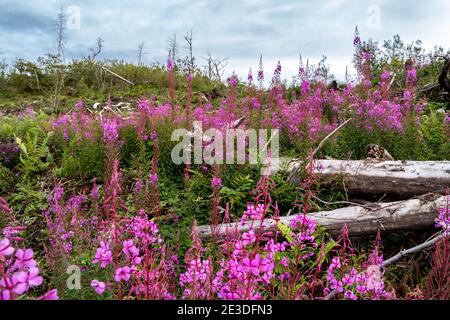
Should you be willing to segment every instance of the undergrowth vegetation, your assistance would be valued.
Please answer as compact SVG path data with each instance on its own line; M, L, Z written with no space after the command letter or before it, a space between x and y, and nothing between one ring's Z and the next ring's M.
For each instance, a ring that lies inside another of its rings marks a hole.
M371 42L365 43L355 34L355 63L359 78L330 86L319 68L312 70L300 63L297 84L289 86L281 80L281 64L277 64L269 89L265 90L262 63L255 82L250 72L247 83L240 82L233 73L225 84L212 82L194 71L183 74L169 59L166 67L146 67L113 62L108 68L139 85L126 91L127 98L135 101L132 109L124 111L113 107L110 94L120 97L123 84L113 77L98 78L95 62L76 61L66 66L65 88L71 88L70 99L53 110L27 108L18 113L0 115L0 229L0 299L249 299L322 299L334 291L338 299L400 299L449 298L449 252L448 239L439 242L431 256L417 260L422 265L410 279L401 267L381 267L386 253L405 245L404 235L387 235L383 243L380 234L372 239L350 239L345 227L336 239L308 216L308 212L339 207L336 203L347 199L344 190L322 188L318 179L309 172L302 172L303 184L289 184L285 171L260 175L265 163L229 165L205 161L201 164L173 164L171 153L178 142L170 138L176 128L192 129L194 120L200 122L204 131L212 127L224 132L238 121L241 128L279 129L281 157L299 157L313 165L314 158L365 159L369 143L383 146L396 160L449 160L450 155L448 103L436 100L429 101L418 94L418 87L440 61L433 55L428 56L417 50L389 58ZM0 82L4 89L3 98L10 98L19 93L52 90L51 74L40 69L47 61L41 60L38 65L18 60L13 72ZM216 225L231 221L249 223L252 227L244 233L222 238L213 234L211 239L201 240L197 225ZM277 229L259 233L252 225L288 212L297 216L288 224L278 223ZM436 227L447 231L448 207L436 212ZM347 123L312 158L312 150L330 133L348 119ZM92 99L106 104L102 112L90 108ZM410 235L407 239L420 242L425 235ZM399 45L399 39L385 45Z

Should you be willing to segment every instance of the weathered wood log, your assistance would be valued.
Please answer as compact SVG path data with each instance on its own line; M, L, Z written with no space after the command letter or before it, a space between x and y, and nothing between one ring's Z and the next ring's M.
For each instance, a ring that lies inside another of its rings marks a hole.
M441 72L438 78L438 81L442 88L449 94L450 94L450 80L448 77L448 76L450 69L450 59L449 57L445 57L443 66L441 70Z
M320 179L321 184L345 187L347 191L353 193L375 195L386 194L405 198L430 192L444 193L446 188L450 186L450 161L390 161L352 160L315 160L314 174ZM291 181L295 183L299 182L298 168L304 164L298 161L293 161L286 165L286 160L283 160L286 169L291 175Z
M415 199L379 204L378 208L370 209L359 206L354 206L328 211L309 213L308 216L315 219L316 223L322 226L332 235L337 235L342 229L344 225L347 225L350 236L357 236L371 234L375 234L378 229L389 231L400 230L410 230L421 229L433 226L434 222L438 215L438 208L446 207L447 203L446 196L433 195L425 199ZM250 223L246 223L236 222L237 223L223 224L215 226L206 225L198 227L199 237L203 239L211 238L213 234L219 237L223 237L248 231L251 226ZM276 229L277 220L285 224L289 224L291 220L295 218L295 215L278 217L278 220L270 219L265 219L262 224L258 221L253 222L253 229L262 232Z

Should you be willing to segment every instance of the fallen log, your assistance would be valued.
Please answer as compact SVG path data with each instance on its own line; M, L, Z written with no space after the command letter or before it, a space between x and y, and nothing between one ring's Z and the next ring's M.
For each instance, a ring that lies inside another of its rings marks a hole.
M447 206L446 196L432 195L427 197L379 204L377 208L370 209L366 207L354 206L328 211L308 213L308 216L312 218L320 225L326 229L330 234L335 235L339 234L345 224L347 225L350 236L357 236L371 234L375 234L378 229L389 231L400 230L410 230L421 229L433 226L435 220L438 214L438 209ZM252 226L255 231L262 232L276 230L277 220L288 225L296 215L290 216L283 216L276 219L265 219L261 225L261 221L254 221L253 226L248 222L244 223L238 222L226 224L221 224L216 226L206 225L198 227L199 237L203 239L211 238L213 234L218 237L230 236L248 231Z
M405 198L430 192L434 192L443 194L450 185L450 161L377 161L369 160L315 160L314 173L320 180L321 184L326 185L340 186L350 193L376 195L386 194ZM286 165L287 160L283 160L286 169L290 175L290 181L296 184L300 182L299 168L304 164L300 161L291 161Z

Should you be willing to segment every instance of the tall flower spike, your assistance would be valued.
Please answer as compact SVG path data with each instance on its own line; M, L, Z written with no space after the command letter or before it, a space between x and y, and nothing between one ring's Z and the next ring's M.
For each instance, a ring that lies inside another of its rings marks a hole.
M114 144L117 140L119 136L118 130L119 128L116 118L104 118L102 122L103 134L103 138L105 143L108 144Z
M170 49L167 59L167 69L168 71L172 71L173 69L173 63L171 50Z
M230 78L229 79L229 84L234 87L235 86L237 85L237 77L234 71L233 72Z
M306 78L305 67L304 67L301 54L300 53L299 63L298 76L300 80L304 80Z
M248 85L251 86L253 85L253 77L252 70L250 67L248 74L247 81L248 79Z
M359 31L357 26L356 25L354 35L354 39L353 43L355 47L360 47L361 43L361 40Z
M274 75L276 83L279 84L281 83L281 63L279 60L277 63L276 69L274 71Z
M257 79L259 83L260 88L262 88L264 83L264 72L263 67L262 54L261 54L259 63L259 67Z

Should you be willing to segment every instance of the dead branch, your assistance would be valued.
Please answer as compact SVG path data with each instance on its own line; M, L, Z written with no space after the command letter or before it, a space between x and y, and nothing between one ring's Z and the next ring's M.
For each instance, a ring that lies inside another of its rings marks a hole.
M110 70L103 66L101 66L102 69L108 72L122 80L127 83L131 85L134 85L134 83L124 78Z

